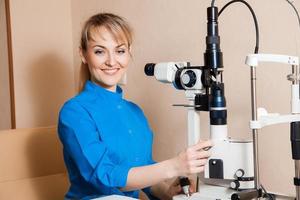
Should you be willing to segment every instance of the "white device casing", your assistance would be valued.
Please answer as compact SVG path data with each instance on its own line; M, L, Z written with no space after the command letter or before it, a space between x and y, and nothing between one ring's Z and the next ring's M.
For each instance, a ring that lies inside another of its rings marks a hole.
M251 54L247 55L245 63L246 63L246 65L254 67L257 67L259 62L274 62L286 64L293 65L299 65L299 58L297 57L284 55L272 54Z
M299 84L293 84L291 87L291 92L292 94L291 99L292 97L291 102L291 113L294 114L300 114L300 98L299 94L300 92L299 88Z
M223 140L227 140L228 136L227 138L227 125L210 125L210 139L214 141L220 140L225 141Z
M258 108L257 111L257 120L251 120L250 123L250 128L253 129L260 129L266 126L268 126L276 124L293 122L300 121L300 114L281 115L278 113L268 113L266 109L264 108Z
M209 185L205 185L199 184L200 192L195 193L188 197L185 195L177 195L173 197L173 200L214 200L218 199L223 200L228 200L235 191L225 187L215 186Z
M215 140L214 143L215 143L211 150L210 150L212 154L209 160L214 159L221 159L223 162L223 169L224 169L223 173L224 179L229 180L236 180L235 173L241 168L244 172L244 177L254 177L253 150L253 145L252 141L248 141L226 140ZM204 177L209 179L209 163L205 167ZM249 188L254 188L253 181L251 181L252 183L249 182ZM216 179L216 185L218 185L218 179Z
M171 83L174 81L176 72L177 71L177 67L180 68L181 68L187 65L187 63L185 62L166 62L164 63L158 63L155 65L154 74L155 78L159 81L165 83Z

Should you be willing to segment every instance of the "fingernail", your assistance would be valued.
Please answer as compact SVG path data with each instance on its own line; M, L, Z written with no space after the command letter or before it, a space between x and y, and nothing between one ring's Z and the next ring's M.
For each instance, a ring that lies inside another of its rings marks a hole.
M206 147L202 149L205 151L207 151L211 149L213 147L209 146L211 147Z

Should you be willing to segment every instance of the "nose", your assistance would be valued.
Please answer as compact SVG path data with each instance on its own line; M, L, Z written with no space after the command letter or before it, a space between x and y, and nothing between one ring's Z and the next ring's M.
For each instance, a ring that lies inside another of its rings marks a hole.
M110 52L107 57L105 64L110 67L114 66L117 62L115 57L114 53Z

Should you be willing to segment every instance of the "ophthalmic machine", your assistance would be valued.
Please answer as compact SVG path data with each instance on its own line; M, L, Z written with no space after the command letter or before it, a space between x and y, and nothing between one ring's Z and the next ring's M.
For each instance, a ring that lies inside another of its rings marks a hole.
M291 123L291 138L293 158L295 161L295 174L294 183L297 193L297 200L300 200L300 194L299 190L300 182L300 116L299 61L297 57L280 55L262 54L258 54L259 40L259 35L257 19L251 7L246 1L240 0L234 0L227 3L218 13L218 8L214 6L214 0L213 0L211 6L207 8L207 25L206 48L204 55L204 66L193 66L188 62L147 63L145 67L145 73L149 76L153 76L159 81L165 83L171 83L176 89L184 91L189 104L176 106L186 106L188 110L188 146L192 145L196 143L200 140L200 112L209 112L210 120L210 139L214 141L214 146L209 150L212 154L205 167L204 176L201 180L204 184L196 188L198 192L189 198L186 186L190 183L183 177L181 183L186 195L178 195L173 198L174 200L189 199L249 199L266 197L272 200L275 196L270 196L260 183L259 178L258 148L257 139L258 130L269 125L288 122ZM251 12L255 23L256 33L256 44L254 54L251 54L246 57L246 64L251 67L251 83L252 119L249 126L252 130L252 141L229 139L227 133L227 112L225 94L225 88L222 75L224 69L223 64L223 56L220 47L220 38L218 28L218 16L223 12L226 7L235 2L240 2L246 5ZM262 108L257 109L256 100L256 68L260 62L278 62L284 64L288 64L292 66L292 74L288 75L288 80L292 81L292 98L291 103L292 111L291 115L268 114L266 110Z

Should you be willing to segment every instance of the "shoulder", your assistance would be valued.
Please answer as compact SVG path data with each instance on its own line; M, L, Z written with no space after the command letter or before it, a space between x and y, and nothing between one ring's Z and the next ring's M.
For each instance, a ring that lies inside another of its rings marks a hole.
M81 92L75 96L66 101L63 105L61 109L60 114L63 113L68 110L74 110L74 109L79 111L82 110L83 112L85 105L85 104L89 104L91 103L93 104L94 102L98 97L92 93L85 91L83 91Z
M79 114L83 112L84 112L84 110L83 108L78 101L76 97L74 97L65 102L61 108L60 112L59 113L59 118L69 117L74 116L74 114L78 113Z
M94 130L95 128L95 124L88 111L77 99L78 98L74 97L65 102L65 103L62 107L59 113L58 120L58 127L59 133L68 132L68 131L77 129L78 131L79 129L86 130Z
M99 95L95 95L97 94L91 91L85 90L79 93L74 97L71 99L73 99L80 103L85 102L92 102L96 100L98 97L99 99Z
M83 105L89 102L92 102L96 97L87 92L83 91L84 92L81 92L75 96L66 101L61 108L59 115L61 116L73 114L77 113L81 113L85 111L84 107L86 107Z
M144 115L142 108L135 103L131 101L125 100L126 104L134 111L138 113L140 113Z

